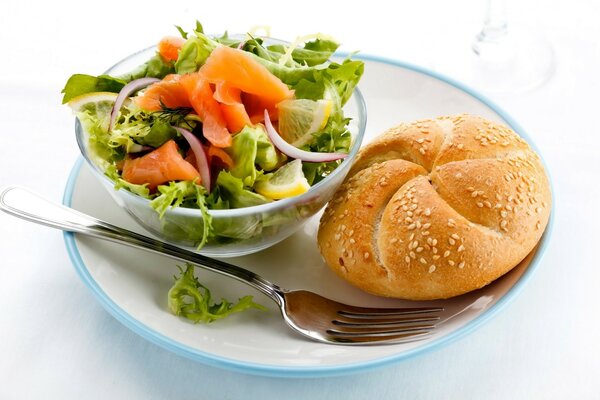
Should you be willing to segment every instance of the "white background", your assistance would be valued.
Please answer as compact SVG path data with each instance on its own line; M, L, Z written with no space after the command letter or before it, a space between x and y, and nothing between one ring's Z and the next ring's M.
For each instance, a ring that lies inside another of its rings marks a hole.
M358 375L323 379L280 379L248 376L209 367L184 359L139 338L105 312L72 270L60 233L0 214L0 399L128 398L133 399L203 398L210 399L266 398L491 399L600 399L600 326L598 322L600 269L597 256L598 222L600 128L597 121L600 86L600 4L595 1L508 1L511 22L525 23L546 34L555 47L558 69L547 84L532 92L516 95L488 95L520 124L536 142L548 165L554 182L556 213L555 231L544 261L527 287L503 313L467 337L437 351L391 366ZM207 32L242 32L256 25L271 25L271 35L289 40L302 33L325 32L343 42L343 48L418 63L469 80L469 72L462 67L471 39L481 25L484 1L470 0L444 1L350 2L304 1L300 2L226 1L131 2L107 0L92 2L55 2L4 1L0 7L0 187L11 184L24 185L59 201L69 172L78 154L70 111L60 104L60 90L71 73L97 74L130 53L155 43L165 34L177 34L172 25L192 26L200 18Z

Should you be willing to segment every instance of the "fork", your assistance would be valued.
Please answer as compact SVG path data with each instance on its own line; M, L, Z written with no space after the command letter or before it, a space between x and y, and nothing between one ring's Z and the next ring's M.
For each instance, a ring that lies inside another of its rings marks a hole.
M210 258L202 255L110 224L65 206L54 203L24 188L14 186L4 189L0 195L0 209L10 214L32 222L67 231L79 233L146 250L191 263L205 269L230 277L247 284L265 294L277 304L286 324L298 333L316 341L325 343L349 345L361 345L405 343L430 337L440 318L438 314L443 311L443 307L383 308L369 308L352 306L331 300L306 290L286 290L250 271L220 260Z

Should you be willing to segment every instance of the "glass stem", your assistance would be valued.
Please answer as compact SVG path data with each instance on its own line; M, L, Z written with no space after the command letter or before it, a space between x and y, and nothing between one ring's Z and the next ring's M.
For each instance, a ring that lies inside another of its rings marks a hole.
M507 24L506 0L486 0L486 11L484 19L484 25L481 31L476 38L476 42L496 42L507 34L508 22Z

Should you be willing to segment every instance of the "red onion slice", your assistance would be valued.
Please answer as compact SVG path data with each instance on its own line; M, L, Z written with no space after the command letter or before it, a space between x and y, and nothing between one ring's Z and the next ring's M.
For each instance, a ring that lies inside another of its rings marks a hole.
M125 85L121 90L118 95L116 99L110 114L110 119L108 131L112 131L117 118L119 112L126 98L128 98L132 93L149 85L156 82L160 81L160 79L147 77L134 80Z
M202 187L203 185L210 194L211 182L210 169L207 157L204 149L200 141L194 134L187 130L183 128L177 127L172 127L177 131L186 139L189 144L192 151L195 157L197 166L200 174Z
M289 157L308 162L328 162L342 159L348 156L348 154L342 153L324 153L304 151L294 146L287 142L277 133L272 124L267 110L265 109L264 114L266 131L273 145L280 151Z

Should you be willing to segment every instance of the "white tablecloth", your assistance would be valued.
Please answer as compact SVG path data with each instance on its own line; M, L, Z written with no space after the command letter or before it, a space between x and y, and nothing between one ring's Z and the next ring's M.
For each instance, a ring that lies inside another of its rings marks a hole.
M542 264L527 287L499 316L465 338L435 352L363 374L325 379L283 379L249 376L210 367L179 357L142 339L111 317L98 303L73 271L60 233L0 214L0 399L50 398L127 399L209 398L222 399L272 398L355 399L590 399L599 398L600 353L598 316L600 271L595 247L600 243L598 223L600 129L597 122L600 87L600 4L594 1L561 1L544 3L508 1L510 21L527 23L546 35L554 45L558 68L549 83L526 94L489 96L520 123L537 144L549 166L554 185L556 209L554 234ZM483 4L468 0L415 2L289 2L130 2L107 0L100 2L3 2L0 9L0 185L21 184L59 201L70 170L79 153L73 137L73 119L68 109L60 105L60 89L69 75L78 72L96 74L127 54L156 42L164 33L176 33L172 25L192 26L197 17L209 32L244 31L255 25L270 24L273 36L287 38L318 31L331 34L343 42L345 50L356 50L434 67L443 72L455 72L482 20Z

